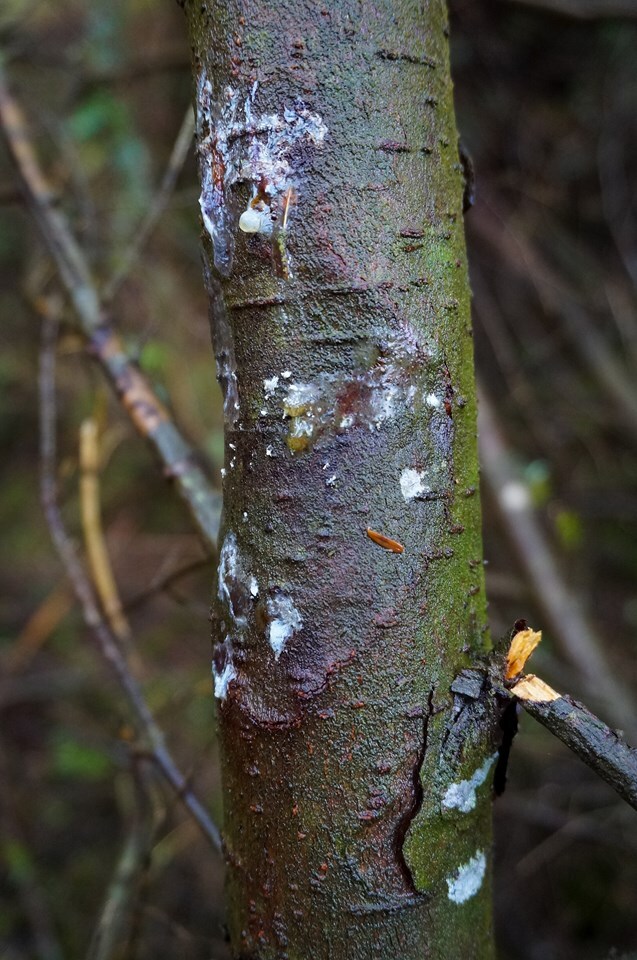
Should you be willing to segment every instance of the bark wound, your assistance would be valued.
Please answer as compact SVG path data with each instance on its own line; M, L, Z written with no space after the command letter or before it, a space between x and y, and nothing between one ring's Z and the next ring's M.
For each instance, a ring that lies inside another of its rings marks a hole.
M417 817L423 802L424 792L421 775L427 749L427 737L429 720L433 711L434 688L429 693L427 710L424 714L422 720L422 746L414 766L413 775L412 801L410 807L399 823L396 833L396 855L407 882L415 894L423 894L417 888L403 849L406 837L412 822Z
M197 93L197 137L200 162L201 193L199 203L204 226L212 242L214 265L222 276L229 276L232 270L235 231L238 226L247 233L271 234L287 230L290 213L291 198L297 196L300 184L292 165L293 157L306 142L319 147L328 130L320 116L310 111L298 96L278 114L257 114L255 105L259 84L255 79L246 93L228 85L218 99L214 98L212 85L203 67L199 75ZM252 192L248 208L238 219L230 201L230 190L234 184L251 183Z
M352 376L325 373L313 383L277 382L267 396L272 397L278 387L286 392L282 400L283 414L288 423L287 445L292 452L309 451L325 434L340 435L357 427L379 430L385 421L397 419L407 409L412 410L417 403L417 388L413 381L415 372L428 358L427 347L419 342L414 329L405 327L403 336L375 347L377 358L372 366Z
M479 874L483 877L486 860L484 851L475 852L475 837L480 836L478 825L485 815L485 805L478 800L478 791L492 792L492 769L497 759L497 750L501 736L497 729L504 705L495 695L483 671L465 670L457 677L451 688L453 697L451 714L447 722L436 725L434 707L429 723L428 750L425 754L421 770L423 785L423 800L407 831L404 847L406 862L413 876L416 889L421 892L432 891L444 880L448 886L452 902L462 902L461 897L471 889ZM456 881L449 869L450 864L457 864ZM455 825L453 830L447 829L450 821Z

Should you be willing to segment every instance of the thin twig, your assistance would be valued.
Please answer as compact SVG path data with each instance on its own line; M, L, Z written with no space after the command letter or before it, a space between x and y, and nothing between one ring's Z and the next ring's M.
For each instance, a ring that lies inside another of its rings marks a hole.
M12 674L23 670L28 666L54 630L73 606L73 598L66 582L62 581L53 588L50 592L40 603L27 621L9 650L3 667L6 672Z
M26 198L46 244L57 266L66 289L87 333L97 328L100 322L100 309L99 300L84 257L69 228L65 218L55 205L56 193L45 178L36 158L24 115L8 89L3 70L0 63L0 118L10 154L20 175L21 184L25 191Z
M177 489L189 508L199 530L207 542L215 549L220 513L220 497L212 487L193 450L180 432L165 407L158 399L150 383L130 358L112 327L111 319L104 310L84 256L63 214L53 203L53 193L38 163L23 113L8 89L0 66L0 123L28 203L32 210L44 241L56 265L65 288L73 305L79 326L86 337L89 353L98 361L136 428L152 444L164 467L165 474L174 479Z
M116 636L123 641L130 640L130 628L123 611L121 602L102 528L99 477L99 460L98 429L96 421L92 418L87 418L80 426L80 502L83 532L88 562L96 592L107 619Z
M150 583L148 587L125 602L124 609L128 612L146 603L154 596L167 590L181 579L204 568L210 568L211 562L210 556L188 562L173 570L157 577Z
M87 960L111 960L119 949L131 925L131 916L134 912L139 881L149 857L154 831L153 809L141 771L134 772L135 796L135 807L128 835L106 894L103 907L87 955Z
M119 267L104 287L102 295L104 302L111 302L114 298L122 285L168 204L180 172L183 167L194 137L195 125L194 113L190 104L187 109L169 159L162 181L140 226L129 247L124 253Z
M205 810L190 790L186 780L177 767L164 742L163 735L146 703L139 685L129 670L116 638L99 611L89 580L65 527L58 503L55 466L56 462L56 406L55 383L56 348L58 323L56 315L44 318L39 380L41 447L41 499L52 538L82 610L85 622L94 635L100 652L115 674L150 748L152 758L212 846L220 852L221 842L219 831Z
M152 444L164 467L164 475L173 479L182 498L186 503L199 530L210 547L215 551L221 507L221 495L212 488L204 471L199 465L197 455L177 428L168 411L156 396L148 380L131 360L120 339L105 318L100 329L95 332L88 343L89 353L97 359L138 432Z

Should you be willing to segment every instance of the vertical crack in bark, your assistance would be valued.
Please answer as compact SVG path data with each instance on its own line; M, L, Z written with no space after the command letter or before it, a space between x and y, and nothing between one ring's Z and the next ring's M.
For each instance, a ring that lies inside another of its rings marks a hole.
M429 722L433 714L433 698L436 686L432 686L428 693L427 704L427 710L422 719L423 727L421 750L419 750L413 770L413 793L411 805L400 820L395 833L395 841L396 857L402 873L411 892L418 897L423 897L422 892L418 890L404 854L404 844L409 827L421 809L424 797L424 792L420 776L427 750Z

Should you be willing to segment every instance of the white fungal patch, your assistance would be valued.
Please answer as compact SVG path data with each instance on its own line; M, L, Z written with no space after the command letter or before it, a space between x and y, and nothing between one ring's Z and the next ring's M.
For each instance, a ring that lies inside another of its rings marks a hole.
M287 394L284 400L283 405L285 415L292 417L297 416L307 411L307 408L317 401L320 395L320 391L315 384L305 383L291 383L287 385Z
M215 659L213 663L214 689L216 697L222 700L226 698L229 683L237 677L237 670L233 663L234 641L240 641L243 633L248 628L248 617L253 601L258 597L259 591L257 580L253 575L246 573L245 566L241 561L235 534L231 530L225 537L220 552L218 574L218 597L227 609L227 618L224 612L224 623L231 623L222 643L215 651ZM246 512L243 520L247 519Z
M470 779L451 784L448 788L442 800L442 807L447 810L456 809L463 813L467 813L475 808L476 800L476 791L486 780L490 769L497 758L496 753L485 760L481 767L477 769Z
M398 413L398 409L404 397L404 391L400 389L398 385L390 381L382 381L371 395L371 412L369 425L370 429L380 429L383 422L395 419Z
M512 512L521 512L531 508L532 504L530 493L527 486L519 481L509 481L501 488L500 497L503 507Z
M425 398L425 402L429 407L436 408L440 408L443 402L433 393L429 393Z
M290 638L301 629L303 622L300 614L289 596L281 593L268 600L267 605L268 614L272 618L268 628L268 639L277 661L284 650Z
M301 441L305 438L311 438L314 431L313 418L309 418L295 417L289 429L289 437L293 440Z
M406 501L410 501L423 494L430 491L430 488L423 483L424 472L411 468L407 468L402 471L400 478L400 486L403 497Z
M231 680L236 679L236 671L231 661L225 665L221 672L217 672L216 668L213 661L212 671L214 680L214 696L221 700L225 700L227 693L229 684Z
M263 384L264 394L267 399L274 395L279 383L279 377L275 375L273 377L268 379L264 379Z
M486 870L486 857L484 851L478 851L467 863L461 866L453 877L447 878L448 898L453 902L459 904L464 903L476 894L482 885Z
M291 378L292 374L291 370L286 370L281 373L282 380L283 379L287 379Z
M283 403L283 417L289 421L288 447L295 453L309 449L317 438L332 428L344 433L361 426L371 430L379 430L386 421L396 419L412 408L416 392L415 387L407 382L392 382L392 376L402 376L390 367L378 366L349 380L335 374L325 374L313 382L288 383ZM342 397L349 393L352 397L347 409L343 409Z
M266 457L270 458L274 458L275 456L274 450L272 446L268 445L266 448L265 453Z
M218 598L227 604L231 616L238 625L245 625L245 618L235 612L231 593L233 583L239 579L239 557L235 533L229 532L225 538L220 553L218 572Z
M271 232L272 216L275 207L284 220L283 198L299 191L299 177L290 165L289 158L295 146L304 141L320 147L327 133L327 127L319 115L310 111L299 97L281 114L256 114L254 107L259 83L253 83L248 93L243 95L231 86L225 89L220 102L214 102L212 86L203 69L198 79L197 102L197 135L200 164L201 193L199 202L204 226L212 241L215 267L226 276L230 273L233 254L234 232L229 200L229 189L236 184L247 182L253 184L253 200L240 219L239 228L250 233ZM289 213L289 202L285 208L285 218ZM243 98L243 112L239 108Z

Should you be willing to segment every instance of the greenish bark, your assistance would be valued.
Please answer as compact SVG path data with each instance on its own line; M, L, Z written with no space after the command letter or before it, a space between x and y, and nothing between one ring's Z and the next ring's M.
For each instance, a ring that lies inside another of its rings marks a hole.
M491 779L498 724L496 704L484 691L481 672L452 690L454 676L480 662L488 650L482 563L469 295L462 220L462 185L449 70L446 9L442 2L353 2L305 5L297 0L186 3L195 67L205 260L218 368L226 399L226 452L214 664L223 773L229 931L235 956L246 958L491 958ZM368 528L405 548L384 549Z

